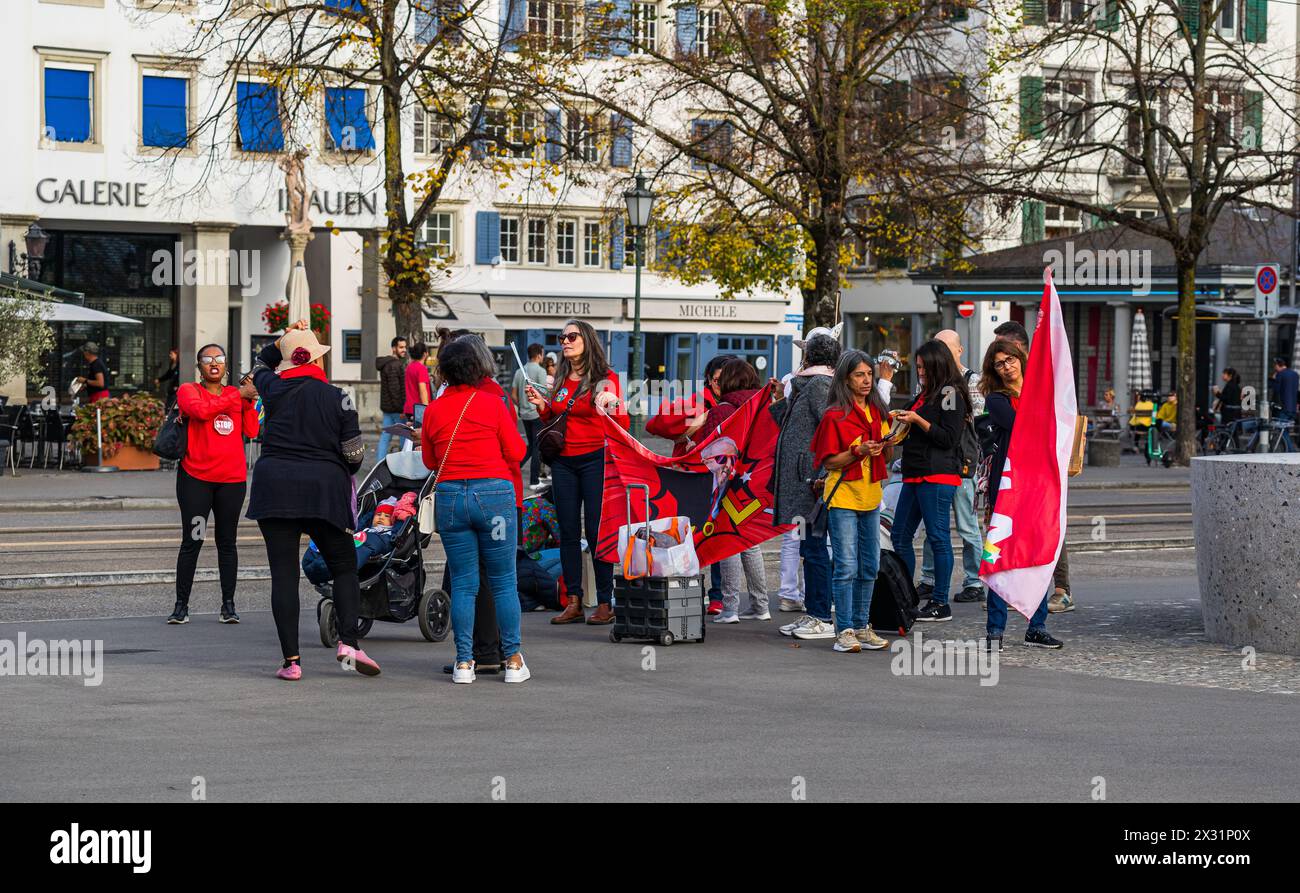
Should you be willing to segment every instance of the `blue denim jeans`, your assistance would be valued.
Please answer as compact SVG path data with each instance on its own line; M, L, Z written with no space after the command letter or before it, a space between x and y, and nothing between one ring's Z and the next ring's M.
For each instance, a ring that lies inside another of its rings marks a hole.
M863 629L869 624L870 607L879 566L879 508L866 512L832 507L828 516L828 531L832 548L832 578L831 585L835 606L835 624L837 634L847 629Z
M476 479L439 482L436 489L436 513L438 532L445 550L451 579L451 610L457 661L473 660L475 603L480 584L480 558L484 565L495 606L503 656L508 658L520 650L520 609L516 577L517 517L512 482L502 479Z
M973 479L966 478L953 496L953 513L959 537L962 541L963 588L984 588L978 574L982 553L982 535L974 504L975 493ZM932 549L927 538L923 544L923 554L920 582L934 584L934 561Z
M404 415L400 412L394 413L384 412L382 416L381 429L376 455L376 462L381 461L389 452L392 435L383 430L399 423L404 419Z
M826 537L816 537L812 535L810 525L805 525L805 538L800 542L800 554L803 559L803 567L805 590L805 613L828 624L832 617L831 607L832 597L832 564L827 548Z
M1008 615L1008 604L990 588L987 594L987 611L986 630L989 637L1002 636L1006 626ZM1048 596L1054 587L1049 586L1048 591L1044 593L1042 601L1030 620L1029 629L1045 630L1048 611Z
M904 483L901 487L891 532L891 541L895 552L904 563L909 576L914 578L916 562L913 538L919 526L924 522L926 537L934 556L934 589L930 599L936 604L947 605L954 561L949 532L952 502L958 487L934 483Z

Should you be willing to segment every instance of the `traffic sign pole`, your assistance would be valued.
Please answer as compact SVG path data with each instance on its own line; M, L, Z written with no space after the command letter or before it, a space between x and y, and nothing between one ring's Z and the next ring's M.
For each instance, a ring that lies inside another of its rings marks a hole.
M1257 403L1259 407L1259 427L1261 434L1261 450L1265 453L1269 452L1271 406L1268 397L1268 388L1270 357L1270 320L1278 315L1280 264L1262 264L1256 266L1255 283L1255 317L1263 321L1263 369L1262 386Z

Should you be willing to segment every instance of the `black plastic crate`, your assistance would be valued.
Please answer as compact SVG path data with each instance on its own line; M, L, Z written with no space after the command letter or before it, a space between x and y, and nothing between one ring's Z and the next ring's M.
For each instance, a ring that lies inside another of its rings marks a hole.
M703 641L705 634L705 590L702 577L633 580L615 579L614 602L614 623L610 633L611 641L618 642L625 638L655 640L666 646L678 641Z

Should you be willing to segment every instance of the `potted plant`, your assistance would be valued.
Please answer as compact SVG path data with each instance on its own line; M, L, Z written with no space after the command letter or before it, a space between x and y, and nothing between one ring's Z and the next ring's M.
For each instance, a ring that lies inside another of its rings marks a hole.
M159 468L159 458L152 453L152 446L165 417L164 407L161 401L145 393L131 393L78 407L71 430L71 439L82 455L84 464L96 464L99 456L98 449L96 416L98 411L102 432L103 460L123 470L153 470Z
M273 304L267 304L261 315L266 325L268 333L275 333L284 331L291 322L288 317L288 301L281 301ZM321 303L310 304L310 328L322 342L326 343L330 325L331 314L327 308Z

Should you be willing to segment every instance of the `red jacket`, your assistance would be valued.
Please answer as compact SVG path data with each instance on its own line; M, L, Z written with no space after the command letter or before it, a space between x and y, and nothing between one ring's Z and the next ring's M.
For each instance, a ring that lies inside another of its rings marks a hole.
M604 425L592 402L592 392L584 391L574 404L565 424L565 440L561 455L566 456L582 455L604 448ZM570 378L558 386L550 402L544 405L540 413L543 424L548 424L562 414L575 389L579 386L579 379ZM606 376L604 388L621 398L621 390L617 374L611 370ZM630 418L621 404L609 413L619 425L626 429L630 428Z
M425 465L437 473L439 481L447 481L492 478L513 481L519 476L519 466L527 447L517 431L513 413L497 394L481 384L478 388L465 385L450 387L426 409L421 432L422 452ZM448 446L457 422L470 396L474 395L449 450Z
M199 383L186 383L177 390L177 401L180 412L187 419L187 449L180 466L192 477L212 483L235 483L246 481L246 460L243 437L256 437L259 430L257 414L253 401L242 400L236 387L226 386L215 396Z
M690 397L664 404L656 415L646 422L646 431L650 434L673 441L672 456L681 456L690 449L690 443L684 434L688 423L702 413L712 409L716 402L711 390L706 388L703 392Z
M717 426L719 426L758 392L758 389L743 389L725 393L717 404L709 410L704 426L697 432L697 442L701 442L709 436Z
M494 378L486 377L479 383L478 388L494 395L508 407L512 419L518 419L518 408L508 394ZM522 469L520 464L516 462L511 467L513 473L512 480L516 495L516 507L522 510L524 500Z

